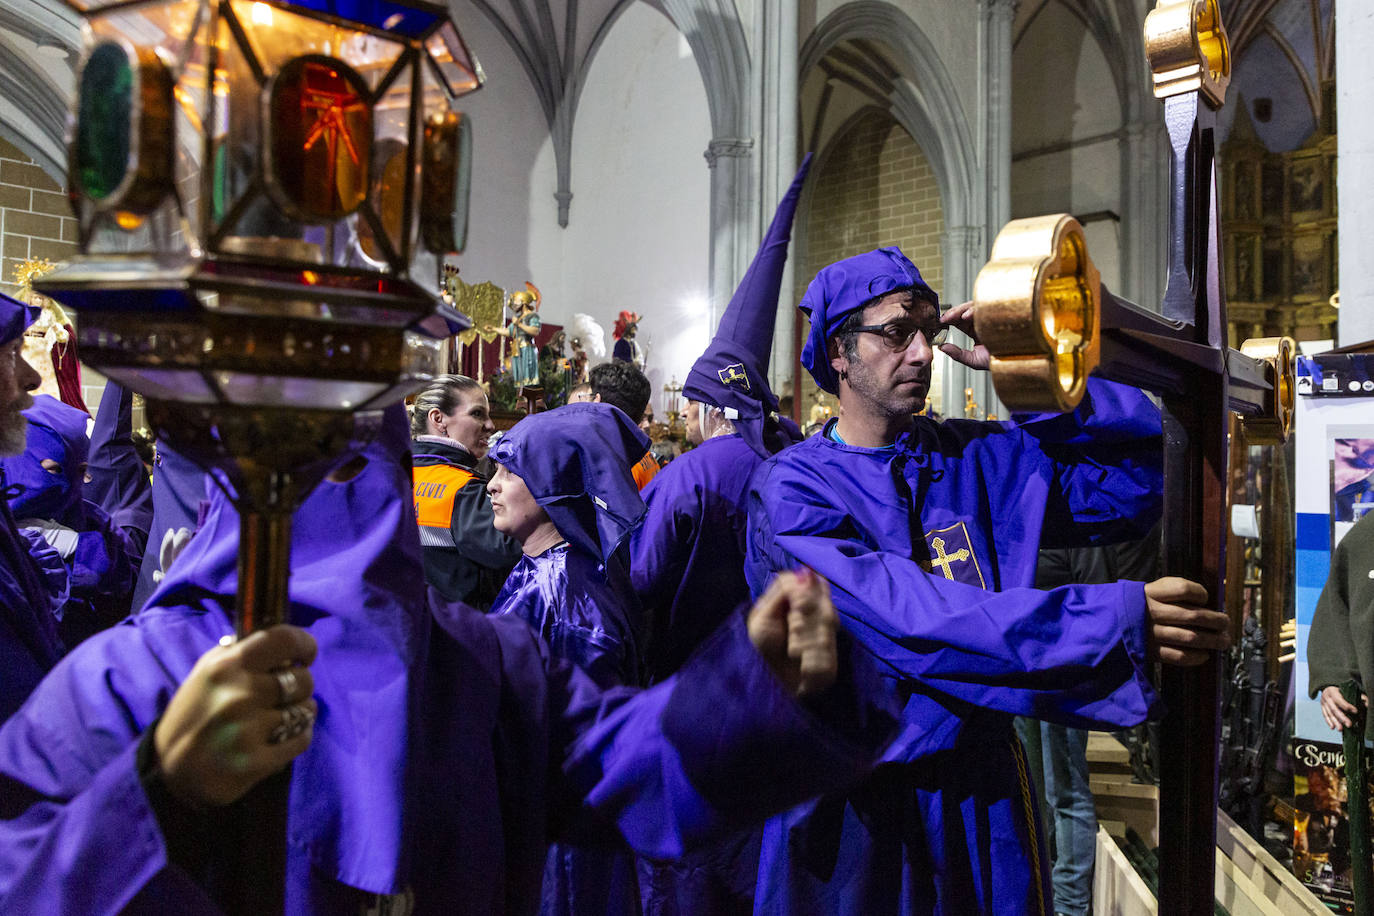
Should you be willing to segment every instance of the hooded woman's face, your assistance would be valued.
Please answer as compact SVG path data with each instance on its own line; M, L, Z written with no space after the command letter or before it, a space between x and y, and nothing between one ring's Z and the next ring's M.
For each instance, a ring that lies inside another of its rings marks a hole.
M497 471L488 484L487 490L491 500L495 528L523 545L543 525L550 522L549 516L537 502L523 479L502 465L498 465Z

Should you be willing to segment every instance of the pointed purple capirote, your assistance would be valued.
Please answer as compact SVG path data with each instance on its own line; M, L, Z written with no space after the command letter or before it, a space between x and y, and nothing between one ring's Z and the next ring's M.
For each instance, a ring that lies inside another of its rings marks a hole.
M139 531L145 544L154 513L151 487L147 472L134 446L132 436L132 391L113 381L107 381L95 419L90 440L85 497L100 506L118 526Z
M767 378L782 277L797 203L813 156L808 153L780 205L755 257L722 316L714 338L694 364L682 389L687 398L725 409L742 437L764 458L774 452L764 444L763 424L768 414L777 409L777 399L768 386Z
M0 292L0 345L7 344L19 338L36 317L36 313L22 302Z

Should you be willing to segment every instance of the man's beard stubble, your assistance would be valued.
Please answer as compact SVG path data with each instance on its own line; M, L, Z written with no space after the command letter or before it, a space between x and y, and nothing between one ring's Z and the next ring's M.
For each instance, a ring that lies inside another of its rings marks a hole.
M12 456L22 454L26 448L27 426L27 420L19 409L6 411L0 417L0 456Z
M901 383L894 381L891 386L878 383L867 366L857 360L851 360L848 372L848 385L854 392L871 403L883 414L889 417L909 416L922 409L928 396L930 376L928 370L921 376L924 380L922 384L906 393L899 394L893 386Z

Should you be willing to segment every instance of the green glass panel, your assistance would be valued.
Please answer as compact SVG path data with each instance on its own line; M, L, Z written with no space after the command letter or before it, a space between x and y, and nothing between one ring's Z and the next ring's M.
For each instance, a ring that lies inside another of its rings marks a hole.
M102 200L112 194L123 180L129 166L133 88L133 70L126 51L118 43L106 42L93 49L82 72L79 94L78 126L74 152L74 173L80 190L93 199Z

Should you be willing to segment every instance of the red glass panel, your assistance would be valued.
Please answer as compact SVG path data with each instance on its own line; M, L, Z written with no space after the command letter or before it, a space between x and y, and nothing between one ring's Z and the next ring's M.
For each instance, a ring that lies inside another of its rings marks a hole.
M340 60L319 56L306 56L285 64L272 84L270 104L270 152L269 187L292 216L309 221L336 220L356 210L367 195L373 127L367 87L359 75Z

